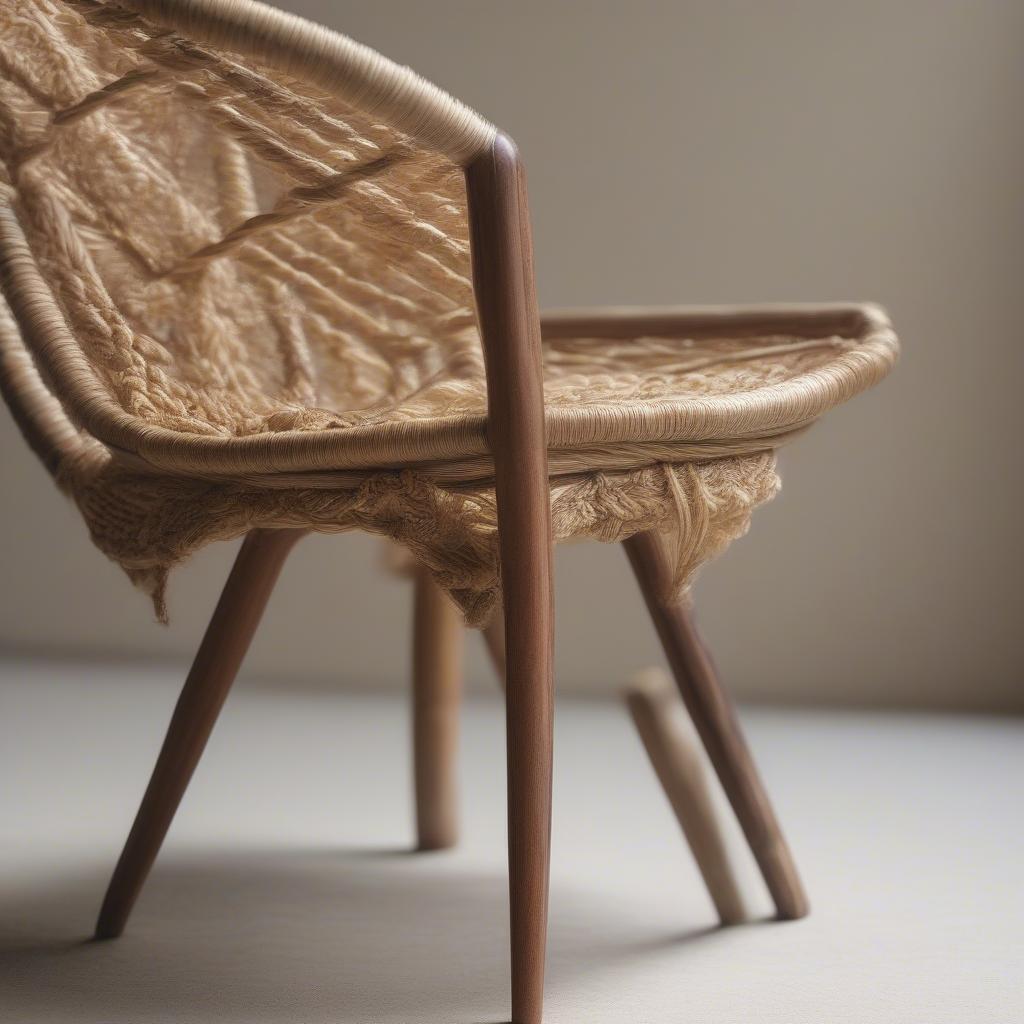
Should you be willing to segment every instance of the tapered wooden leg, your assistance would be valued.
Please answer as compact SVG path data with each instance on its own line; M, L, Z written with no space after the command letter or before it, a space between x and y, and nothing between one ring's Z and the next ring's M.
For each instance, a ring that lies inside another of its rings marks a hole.
M667 600L671 572L656 534L643 532L627 540L624 545L684 701L745 834L781 918L794 919L807 915L809 907L796 867L742 733L731 699L721 686L709 657L684 606Z
M112 938L120 935L159 850L258 625L281 568L292 546L305 530L255 530L248 535L242 545L176 705L161 752L125 846L112 877L96 926L96 938Z
M522 561L503 558L506 642L506 698L512 995L512 1024L541 1024L547 927L551 813L553 709L551 651L551 609L545 582L529 578L538 562L524 549ZM546 543L546 538L533 538L527 547Z
M681 712L671 681L660 669L652 669L636 674L626 694L627 704L644 747L687 841L723 926L738 923L745 919L745 912L707 785L704 767L694 738L687 736L673 712Z
M413 647L413 735L417 831L419 850L447 849L456 843L458 827L458 802L456 777L460 698L462 681L463 626L458 611L427 570L419 566L415 575Z
M484 350L488 397L487 437L493 457L505 622L512 1017L513 1024L541 1024L547 923L551 806L552 735L552 547L539 318L536 301L524 170L511 141L499 133L490 149L467 165L466 178L474 288Z

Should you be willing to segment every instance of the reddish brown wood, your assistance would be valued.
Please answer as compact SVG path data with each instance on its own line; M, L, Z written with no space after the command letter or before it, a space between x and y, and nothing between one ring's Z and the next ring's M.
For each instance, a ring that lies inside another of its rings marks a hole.
M122 933L128 917L156 857L255 632L287 554L305 530L255 530L248 535L242 545L187 678L172 717L164 743L134 823L107 890L96 928L96 938L114 938Z
M413 643L413 729L414 775L418 849L437 850L451 847L456 843L458 828L457 760L460 700L462 684L463 625L456 607L425 568L418 567L415 574Z
M681 694L758 863L781 918L790 919L804 917L810 908L791 854L742 733L731 699L720 684L709 656L684 606L666 599L670 589L671 571L655 533L641 533L627 540L624 545Z
M512 997L512 1024L540 1024L542 1016L547 920L550 838L552 749L552 555L539 318L536 306L528 209L522 166L511 140L499 135L491 152L473 162L466 171L475 291L485 356L488 393L488 437L494 460L506 639L508 795Z

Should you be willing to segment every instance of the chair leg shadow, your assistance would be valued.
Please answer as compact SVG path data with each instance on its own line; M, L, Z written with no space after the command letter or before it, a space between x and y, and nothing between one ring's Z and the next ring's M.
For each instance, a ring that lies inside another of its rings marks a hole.
M84 1024L131 1024L174 1020L183 1024L246 1020L332 1022L503 1024L508 1004L507 880L503 872L473 874L447 869L439 858L417 856L410 849L231 852L166 856L154 872L123 937L113 942L82 938L95 913L105 879L99 871L0 899L0 985L13 1019ZM555 986L618 961L715 934L713 927L651 940L638 921L623 930L621 912L602 911L599 894L565 892L562 886L552 919L552 936L588 937L585 942L559 942L552 950L549 979Z

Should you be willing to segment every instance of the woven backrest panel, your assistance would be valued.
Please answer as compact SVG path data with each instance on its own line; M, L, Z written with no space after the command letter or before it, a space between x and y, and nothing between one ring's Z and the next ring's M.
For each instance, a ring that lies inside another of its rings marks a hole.
M7 197L85 360L73 384L151 424L198 435L231 436L365 424L413 394L440 409L451 381L482 380L484 370L473 310L463 177L459 165L408 135L297 79L170 33L118 4L54 0L0 0L0 139Z

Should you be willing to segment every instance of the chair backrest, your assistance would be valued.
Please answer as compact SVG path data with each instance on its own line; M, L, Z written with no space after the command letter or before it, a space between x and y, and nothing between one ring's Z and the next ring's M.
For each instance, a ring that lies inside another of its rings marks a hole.
M450 411L454 397L443 382L484 377L476 308L490 321L487 372L504 377L537 370L537 331L525 206L515 154L487 121L408 70L335 33L249 0L0 0L0 240L4 289L38 369L73 420L109 446L135 450L139 441L171 432L205 441L364 424L410 394L421 396L427 411ZM467 210L467 175L477 210Z

